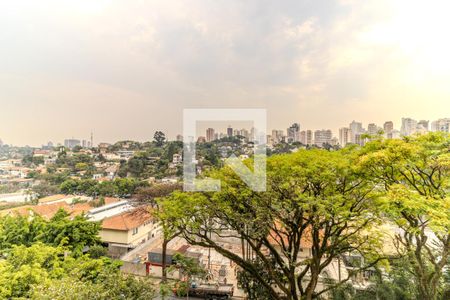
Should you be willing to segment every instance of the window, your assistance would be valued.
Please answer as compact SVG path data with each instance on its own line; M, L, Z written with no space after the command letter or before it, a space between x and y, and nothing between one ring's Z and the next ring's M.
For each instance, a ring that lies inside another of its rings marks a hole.
M134 228L132 234L133 235L137 234L138 232L138 228Z

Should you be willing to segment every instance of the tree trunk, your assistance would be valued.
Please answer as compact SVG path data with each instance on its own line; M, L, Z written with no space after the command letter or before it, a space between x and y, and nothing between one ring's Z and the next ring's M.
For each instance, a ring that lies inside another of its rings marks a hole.
M167 280L166 260L166 258L167 246L168 242L164 236L164 239L162 245L162 282L166 282Z

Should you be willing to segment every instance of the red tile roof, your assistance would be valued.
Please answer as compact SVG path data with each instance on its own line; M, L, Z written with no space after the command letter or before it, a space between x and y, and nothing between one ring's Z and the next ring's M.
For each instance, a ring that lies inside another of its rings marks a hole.
M129 212L124 213L104 219L102 223L102 229L109 229L114 230L127 231L136 228L142 225L146 222L152 220L154 218L150 211L145 207L141 207Z

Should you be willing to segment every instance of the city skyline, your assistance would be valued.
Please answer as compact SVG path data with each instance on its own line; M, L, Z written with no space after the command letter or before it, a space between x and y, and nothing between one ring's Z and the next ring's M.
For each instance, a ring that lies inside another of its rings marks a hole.
M387 120L396 120L403 116L432 120L445 117L449 110L450 44L446 38L448 4L443 1L432 0L425 5L419 1L366 1L341 0L337 1L292 1L268 3L232 1L217 3L197 1L164 1L142 2L78 1L71 4L51 1L5 1L0 6L1 71L0 75L0 137L6 143L20 145L39 145L48 140L60 141L71 136L88 139L92 130L99 141L112 141L125 139L148 140L154 130L164 130L171 138L182 131L182 110L186 108L267 108L269 128L286 128L285 120L297 121L310 128L332 128L334 133L352 119L365 120L379 124Z
M394 137L399 137L402 135L408 135L417 132L415 126L422 126L424 131L444 131L449 132L450 124L450 117L445 117L434 120L416 119L408 117L402 117L398 123L391 120L386 120L380 123L372 122L367 122L360 120L354 120L335 129L322 127L312 128L305 126L300 122L292 121L287 124L284 128L267 128L266 132L268 136L278 135L281 142L281 137L291 138L297 142L306 137L300 137L300 133L304 131L310 131L312 135L311 139L314 141L314 131L331 131L331 138L336 138L342 146L346 144L341 142L348 139L348 142L353 142L350 137L342 137L342 130L346 129L350 130L346 135L353 133L368 133L373 135L379 130L383 130L387 137L392 138L392 132L395 133ZM238 122L212 122L202 121L197 128L197 138L203 138L209 142L214 140L218 137L235 136L237 131L245 130L250 134L252 127L251 122L242 121ZM38 148L42 146L55 145L64 145L73 143L85 147L95 146L101 143L112 143L127 140L134 140L129 138L111 141L99 139L94 140L94 133L91 131L88 136L75 137L73 136L64 138L61 140L49 139L45 142L34 145L27 144L23 145L12 144L4 141L0 135L0 145L5 144L16 146L29 146ZM133 141L143 142L152 140L154 132L161 131L166 134L165 130L156 130L149 133L148 139L136 139ZM166 135L167 140L177 140L183 136L179 133L172 136ZM432 128L436 122L446 123L445 129ZM299 126L295 132L288 133L293 126ZM359 129L352 129L352 124L358 125ZM404 130L405 122L410 128ZM213 129L211 131L208 138L208 130ZM230 124L238 124L236 127ZM297 135L294 139L293 135Z

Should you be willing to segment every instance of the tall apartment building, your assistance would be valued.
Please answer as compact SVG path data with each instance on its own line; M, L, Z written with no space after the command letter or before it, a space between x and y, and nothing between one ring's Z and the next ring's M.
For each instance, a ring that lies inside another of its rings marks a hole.
M274 130L276 129L272 130L272 134L271 139L272 137L272 142L275 144L279 143L283 141L284 134L283 130Z
M429 121L427 120L421 120L417 123L417 127L416 129L418 132L425 133L429 131Z
M209 142L213 141L215 138L215 132L213 128L208 128L206 131L206 141Z
M245 140L248 140L250 135L248 130L244 129L242 129L238 131L238 135L239 135L245 138Z
M332 131L331 130L327 130L324 129L320 130L316 130L314 133L314 144L320 147L324 145L322 144L331 144L332 135Z
M383 126L383 128L386 138L391 139L393 138L393 134L392 134L394 129L394 125L392 121L386 121Z
M446 132L450 132L450 118L444 118L433 121L431 124L431 130L436 132L437 131Z
M67 148L71 149L75 147L76 146L80 146L81 144L80 140L74 139L65 139L64 142L64 146Z
M339 129L339 144L343 147L344 147L348 144L351 143L351 132L350 128L344 127Z
M288 142L299 142L300 140L300 124L298 123L294 123L288 128L287 129L287 136Z
M356 135L364 132L361 122L357 122L354 120L349 124L349 128L351 132L351 143L356 143Z
M372 123L371 123L369 124L368 125L368 130L367 128L368 134L369 134L373 136L378 134L379 128L376 124Z
M233 129L230 125L227 129L227 135L228 137L232 137L233 135Z
M311 130L307 130L305 131L301 131L300 134L300 142L305 145L312 145L312 136L313 138L312 132Z
M408 136L413 134L416 133L417 129L417 121L411 118L402 118L402 123L400 131L403 136Z

